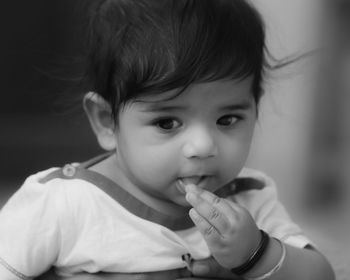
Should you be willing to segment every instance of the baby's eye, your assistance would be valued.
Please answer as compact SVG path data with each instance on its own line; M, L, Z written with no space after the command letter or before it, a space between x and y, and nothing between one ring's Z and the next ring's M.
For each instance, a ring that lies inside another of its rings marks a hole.
M221 126L231 126L235 124L240 118L238 116L232 115L227 115L222 117L217 120L217 124Z
M168 131L176 129L179 127L180 127L181 123L175 119L171 118L163 118L165 119L160 119L155 122L155 125L161 129L164 130Z

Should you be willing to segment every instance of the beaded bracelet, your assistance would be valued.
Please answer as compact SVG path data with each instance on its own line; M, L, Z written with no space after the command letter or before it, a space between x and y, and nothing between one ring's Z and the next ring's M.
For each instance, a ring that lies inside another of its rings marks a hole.
M242 275L246 273L248 271L260 260L266 249L268 245L270 239L268 234L264 231L260 229L261 236L261 240L258 246L246 262L239 266L231 269L231 272L235 274L236 275Z
M246 277L243 279L250 280L264 280L269 278L274 274L281 268L286 256L286 248L283 242L276 238L273 238L278 241L281 247L282 251L281 256L278 262L271 270L264 274L260 276L252 277Z

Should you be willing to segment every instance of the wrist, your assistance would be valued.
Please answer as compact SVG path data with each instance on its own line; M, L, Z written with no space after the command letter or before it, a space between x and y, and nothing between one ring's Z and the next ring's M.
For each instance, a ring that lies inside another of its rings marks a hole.
M245 272L244 277L253 277L253 278L258 275L262 275L271 270L279 261L281 257L282 251L281 245L278 240L274 238L270 238L270 241L266 249L265 253L256 264L256 265L246 273Z
M237 267L233 268L231 268L231 272L237 275L243 275L245 274L253 268L259 261L263 256L265 253L270 241L270 237L269 236L265 231L261 230L260 231L260 240L259 244L255 250L245 262L241 265Z

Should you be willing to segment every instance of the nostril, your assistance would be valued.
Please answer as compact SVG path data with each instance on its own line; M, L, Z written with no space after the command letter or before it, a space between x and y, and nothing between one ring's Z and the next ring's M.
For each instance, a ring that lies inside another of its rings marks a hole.
M186 158L204 158L215 157L217 154L217 148L215 144L213 143L189 143L183 146L183 153Z
M216 142L217 132L212 130L212 128L206 125L201 123L194 126L189 127L187 131L184 135L183 141L183 153L186 158L205 158L215 156L217 152L217 144Z

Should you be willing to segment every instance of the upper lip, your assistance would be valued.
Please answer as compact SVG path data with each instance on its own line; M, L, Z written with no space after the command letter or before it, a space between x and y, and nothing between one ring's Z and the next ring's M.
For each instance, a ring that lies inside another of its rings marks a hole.
M210 175L204 174L202 175L194 175L182 176L179 178L195 178L208 176Z
M197 172L195 171L190 172L186 172L180 173L180 176L178 177L183 178L200 177L207 176L212 176L212 172L207 171L203 171L204 170L200 171Z

